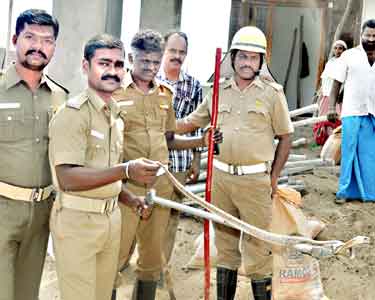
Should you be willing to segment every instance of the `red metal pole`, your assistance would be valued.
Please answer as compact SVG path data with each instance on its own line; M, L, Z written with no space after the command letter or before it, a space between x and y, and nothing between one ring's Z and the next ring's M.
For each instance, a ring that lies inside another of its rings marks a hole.
M218 109L219 84L220 74L220 65L222 52L221 48L216 48L215 69L214 81L212 99L211 122L211 127L216 128ZM204 289L205 300L209 300L210 292L210 244L209 221L205 219L204 224L204 255L205 277L205 291ZM213 163L213 154L214 150L213 135L213 130L211 130L209 134L208 152L207 173L205 196L207 202L211 202L212 173Z

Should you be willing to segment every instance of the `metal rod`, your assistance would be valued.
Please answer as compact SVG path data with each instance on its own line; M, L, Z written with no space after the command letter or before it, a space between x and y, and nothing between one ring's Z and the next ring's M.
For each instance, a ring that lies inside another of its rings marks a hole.
M308 125L312 125L323 121L327 121L327 117L325 116L318 116L320 117L316 117L308 118L303 120L292 122L294 127L299 127Z
M319 107L318 104L312 104L307 106L306 106L299 109L293 110L289 112L289 116L292 117L293 117L304 114L305 113L313 112L317 110L318 110Z
M305 138L302 138L298 139L292 142L292 147L297 147L302 145L306 145L307 143L307 139Z
M289 154L288 161L299 161L306 160L307 156L306 158L306 155L305 155Z
M314 159L310 160L306 160L300 161L287 162L285 165L285 168L304 167L310 166L314 167L323 166L334 166L335 164L333 160Z
M212 213L208 212L204 210L185 205L180 203L159 197L155 195L151 197L151 201L161 206L170 208L187 213L191 215L215 222L221 224L228 225L226 221L221 217Z
M301 173L309 172L313 172L314 167L312 166L300 166L302 167L287 168L282 170L280 175L282 176L293 175Z
M212 98L211 121L211 127L215 130L217 123L218 111L219 89L220 71L220 67L222 52L221 48L216 48L215 65L214 82ZM210 300L210 273L211 269L210 264L210 253L209 222L205 219L204 226L204 255L205 277L204 295L206 300ZM205 192L206 200L209 204L211 201L212 172L213 166L213 154L214 150L213 135L213 130L211 130L209 134L208 156L207 165L207 171L206 188Z
M195 194L201 193L205 192L205 188L206 184L204 183L198 183L196 184L186 185L186 189L191 192Z

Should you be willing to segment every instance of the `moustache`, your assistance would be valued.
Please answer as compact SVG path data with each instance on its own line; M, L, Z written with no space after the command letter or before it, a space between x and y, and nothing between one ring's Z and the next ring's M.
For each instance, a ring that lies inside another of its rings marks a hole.
M240 67L241 70L248 69L249 69L255 73L256 72L252 67L248 66L244 66Z
M36 53L38 54L45 59L47 59L46 53L45 55L42 51L38 50L31 49L27 51L25 55L28 56L26 55L30 55Z
M121 81L119 77L115 75L105 75L101 77L101 80L108 80L112 79L116 81L116 82L120 82Z
M176 58L169 60L172 62L176 62L180 64L182 64L182 61L180 59Z
M362 45L364 49L368 51L372 51L375 50L375 42L363 41L362 39Z

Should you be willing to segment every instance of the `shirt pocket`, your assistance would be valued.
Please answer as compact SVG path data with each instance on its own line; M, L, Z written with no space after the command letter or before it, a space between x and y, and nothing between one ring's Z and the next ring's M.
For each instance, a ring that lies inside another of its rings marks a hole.
M159 102L158 106L155 109L156 120L160 125L160 130L163 132L167 131L166 130L168 114L168 112L170 109L170 105L166 102Z
M271 122L270 118L269 113L265 108L260 108L252 106L247 107L247 114L245 115L246 119L244 123L246 127L247 127L254 131L263 131L267 129L271 126Z
M125 102L120 104L120 117L123 121L124 124L123 131L126 132L135 127L137 119L137 110L136 105L132 102L134 101L123 101Z
M218 108L218 118L217 123L218 127L222 127L220 126L225 125L225 122L228 122L232 109L231 105L227 104L220 104Z
M21 140L27 137L27 132L33 129L25 127L25 121L24 110L22 107L17 107L19 108L0 109L0 141L16 141Z
M107 140L105 134L100 131L91 129L88 139L87 152L86 154L88 166L93 167L108 167L109 163L109 160Z
M111 139L112 143L111 151L113 152L111 155L111 164L112 166L119 163L123 158L123 146L124 148L123 139L124 141L123 134L123 123L121 119L117 119L116 122L115 126L112 127L112 135Z

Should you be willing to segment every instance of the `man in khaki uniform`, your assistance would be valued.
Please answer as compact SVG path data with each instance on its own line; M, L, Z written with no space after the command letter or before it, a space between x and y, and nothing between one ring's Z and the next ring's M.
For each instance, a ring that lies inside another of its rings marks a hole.
M277 190L277 179L288 156L290 145L289 135L293 130L288 111L287 103L281 86L265 81L258 76L266 51L266 39L263 33L256 27L244 27L235 34L231 47L232 66L235 72L233 78L220 85L219 98L218 125L223 133L224 141L220 149L220 154L214 158L213 189L213 204L248 223L267 230L270 223L272 196ZM239 233L227 227L215 224L215 238L218 251L217 274L217 300L234 299L237 279L237 270L241 262L241 254L239 250ZM247 235L244 239L243 244L244 263L252 279L252 286L255 300L271 300L270 286L271 282L272 263L270 246L258 240ZM211 115L211 102L212 94L210 92L198 109L179 123L177 132L187 132L205 126L209 123ZM273 143L275 137L280 139L275 151Z
M58 21L43 10L27 10L20 14L16 22L16 32L12 39L16 50L16 62L10 65L6 71L0 73L0 300L37 300L46 251L49 233L48 221L52 204L52 193L51 176L48 161L48 124L54 110L61 104L65 102L68 92L45 74L43 70L52 58L59 29Z
M112 92L119 87L124 75L124 50L122 42L118 39L108 35L100 35L92 38L85 46L82 67L88 78L88 89L76 97L68 100L65 106L56 113L50 124L50 161L54 184L58 191L51 215L50 225L55 249L57 272L62 300L109 300L117 271L121 231L121 215L118 206L118 200L146 216L146 207L143 200L124 189L121 180L128 179L150 184L154 179L159 166L154 162L143 160L136 160L120 165L123 143L122 134L123 122L118 117L117 105L111 98Z
M129 60L133 65L132 71L126 74L122 88L115 92L113 96L118 102L125 126L124 131L124 157L125 161L139 157L145 157L168 165L168 147L172 149L184 149L200 147L205 145L203 137L180 137L174 136L175 126L175 114L172 104L172 91L164 84L154 81L160 66L163 52L163 43L161 35L153 30L136 33L131 42L132 52ZM142 219L129 208L119 205L122 211L123 223L122 237L120 255L120 269L130 254L134 239L138 243L137 280L133 293L133 299L146 300L155 299L156 285L165 262L162 253L165 233L169 218L170 210L159 206L154 207L151 216L148 220ZM154 186L136 183L132 180L127 181L126 187L138 196L145 196L149 188L155 188L158 196L170 199L174 190L165 175L159 177Z

